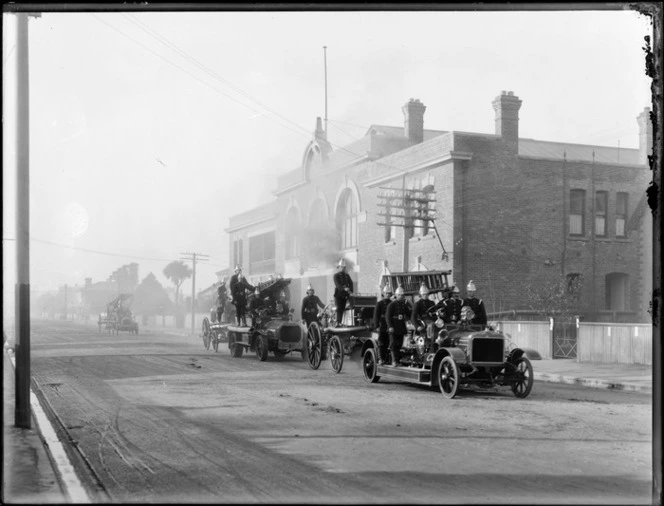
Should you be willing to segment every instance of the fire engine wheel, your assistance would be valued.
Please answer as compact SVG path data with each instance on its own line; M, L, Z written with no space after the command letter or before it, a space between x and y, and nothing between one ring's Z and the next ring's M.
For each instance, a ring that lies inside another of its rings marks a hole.
M210 344L211 333L210 329L210 325L209 321L207 317L206 316L203 320L202 326L203 338L203 343L206 350L209 350Z
M256 339L255 345L256 355L260 361L266 361L268 356L268 350L267 341L265 337L259 334Z
M310 368L315 370L318 369L323 358L323 351L322 332L318 322L312 322L308 328L306 340L306 352L307 358Z
M329 349L328 352L331 364L334 371L338 373L342 370L344 358L344 351L341 342L340 338L337 336L333 336L330 340L328 345Z
M235 337L234 333L230 332L229 335L229 347L231 354L234 358L238 358L242 356L244 350L243 346L240 345L235 343Z
M438 381L440 390L444 397L450 399L455 397L459 383L460 375L458 367L452 358L446 355L441 361L438 368Z
M377 364L376 349L370 348L366 350L362 359L362 363L365 380L370 383L378 382L380 378L377 374Z
M534 381L533 368L529 359L525 356L521 356L514 362L515 372L513 373L514 379L511 385L511 389L517 398L524 398L528 396L532 389Z

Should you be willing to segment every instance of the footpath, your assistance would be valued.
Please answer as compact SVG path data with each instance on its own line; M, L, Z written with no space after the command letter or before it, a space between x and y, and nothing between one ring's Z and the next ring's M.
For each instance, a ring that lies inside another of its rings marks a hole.
M87 502L72 492L50 445L42 430L36 420L33 402L33 420L31 429L22 429L14 426L15 396L15 376L13 360L13 350L6 344L3 353L3 421L4 427L2 504L54 504ZM652 395L652 365L581 363L573 359L533 360L534 378L536 382L546 382L581 385L587 387L629 391ZM38 403L34 394L30 396Z

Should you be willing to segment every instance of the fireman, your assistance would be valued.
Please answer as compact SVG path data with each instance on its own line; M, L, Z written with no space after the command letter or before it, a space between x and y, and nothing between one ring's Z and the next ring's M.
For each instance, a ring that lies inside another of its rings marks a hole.
M474 316L470 322L472 324L486 326L487 322L487 317L483 301L475 296L476 288L472 279L468 284L466 289L467 293L467 297L463 301L462 306L469 306L474 314Z
M400 285L395 292L396 300L392 301L387 307L386 314L386 321L388 325L389 345L392 355L392 365L395 366L399 364L401 355L400 351L403 345L403 341L404 337L407 333L407 328L406 324L407 320L411 318L412 314L412 306L404 297L404 290Z
M375 330L378 334L378 341L377 360L380 365L385 364L389 342L388 325L386 319L386 313L388 305L392 302L392 289L389 283L386 283L382 291L383 298L377 302L374 311L374 317L373 321Z
M353 294L353 282L350 276L346 271L346 264L344 259L341 259L337 266L338 271L334 274L333 279L335 287L334 293L334 297L336 308L336 314L337 318L336 323L337 327L341 326L343 319L343 315L346 308L346 303Z
M429 299L429 291L426 285L422 283L419 291L420 299L415 304L412 313L411 322L417 331L417 332L421 333L426 329L427 336L430 340L433 339L433 330L432 326L435 320L435 312L432 311L435 305L433 301Z
M236 319L238 325L247 326L246 321L246 309L247 299L245 290L253 291L254 287L247 282L240 270L237 274L237 281L232 286L233 302L236 308Z
M311 322L315 321L319 324L318 313L318 308L324 309L324 305L318 296L315 295L314 288L310 285L307 286L306 295L302 300L301 317L308 327Z
M256 321L259 316L259 310L266 307L265 301L261 298L260 293L260 289L257 287L255 287L254 294L249 304L249 313L252 319L252 327L256 327Z
M281 291L278 299L275 306L275 313L279 316L289 316L289 305L284 291Z
M228 297L227 290L224 279L222 279L219 284L217 288L216 307L216 312L217 322L222 322L222 318L225 309L226 303Z

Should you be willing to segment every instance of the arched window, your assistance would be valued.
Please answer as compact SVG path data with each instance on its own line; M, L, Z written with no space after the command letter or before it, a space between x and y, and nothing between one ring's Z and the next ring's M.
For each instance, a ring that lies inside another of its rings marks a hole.
M299 236L301 228L300 225L299 213L295 207L291 207L286 216L286 220L284 229L285 231L285 259L291 259L299 257L300 253L300 240Z
M629 276L624 273L611 273L606 275L605 280L605 303L606 309L614 311L624 311L629 309L628 296L628 284Z
M322 199L318 198L313 202L309 212L309 224L311 228L315 228L325 223L326 219L325 204Z
M336 215L336 224L339 237L339 246L341 250L352 248L357 246L357 234L358 210L351 190L347 187L341 194L338 205Z

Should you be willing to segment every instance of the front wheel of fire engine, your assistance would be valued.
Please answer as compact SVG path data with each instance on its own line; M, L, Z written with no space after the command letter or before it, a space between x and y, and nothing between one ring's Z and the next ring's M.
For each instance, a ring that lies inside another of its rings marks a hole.
M203 320L202 326L203 338L203 343L206 350L209 350L210 344L211 333L210 329L210 325L209 321L207 317L206 316Z
M328 345L329 349L328 352L331 364L334 371L338 373L342 370L344 358L344 353L340 338L337 336L333 336L330 340Z
M268 356L268 350L267 341L265 337L259 334L256 339L255 348L257 357L261 361L266 361Z
M306 344L307 358L310 368L315 370L318 369L323 358L322 332L318 323L313 321L308 327L306 339Z
M514 363L515 371L513 374L514 379L511 386L513 392L517 398L524 398L528 396L532 389L534 381L533 370L530 360L524 356L520 356Z
M234 333L230 332L229 335L229 347L231 354L234 358L238 358L242 356L244 350L243 346L236 343L236 337Z
M457 392L459 381L459 371L458 367L452 358L446 355L441 361L438 368L438 378L440 390L444 397L449 399L454 398Z
M363 370L365 379L367 382L372 383L378 382L380 378L377 374L377 362L376 349L370 348L366 350L362 359Z

